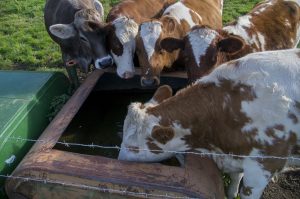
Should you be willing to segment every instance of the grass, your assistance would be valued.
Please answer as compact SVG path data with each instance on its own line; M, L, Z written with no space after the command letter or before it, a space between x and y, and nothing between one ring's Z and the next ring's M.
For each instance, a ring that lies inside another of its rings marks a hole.
M11 70L21 69L26 70L62 70L62 64L60 50L57 44L52 41L45 30L43 19L43 9L46 0L0 0L0 69ZM223 20L225 24L231 21L240 15L244 14L254 6L259 0L224 0L224 18ZM120 0L102 0L106 13L108 12L111 7L116 4Z

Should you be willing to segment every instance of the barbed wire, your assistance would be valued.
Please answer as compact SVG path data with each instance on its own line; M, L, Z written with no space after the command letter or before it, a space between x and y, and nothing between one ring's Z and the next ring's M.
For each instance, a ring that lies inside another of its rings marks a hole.
M300 161L300 158L292 156L288 157L275 156L261 155L243 155L233 154L223 153L205 152L185 151L180 151L164 150L136 149L136 148L133 150L138 151L159 152L167 153L182 154L189 154L198 155L202 157L223 157L240 158L244 158L259 159L263 160L264 159L272 159L283 160ZM63 142L59 141L55 144L63 145L67 147L76 146L93 148L106 149L118 150L119 151L122 149L131 150L131 148L122 147L118 146L106 146L93 144L93 143L89 144L71 143L63 141ZM20 141L31 142L37 142L46 143L50 141L34 139L30 139L19 137L15 137L11 136L13 137L5 137L10 140L15 140L16 142Z
M104 192L104 193L117 194L125 195L130 196L138 196L146 198L159 198L170 199L168 198L175 199L200 199L198 198L193 198L185 196L182 196L184 197L167 194L154 194L141 192L137 192L129 191L125 189L121 190L109 188L105 188L87 185L72 183L68 183L56 180L43 179L39 178L24 177L9 175L1 175L0 173L0 178L7 178L27 181L31 181L41 183L48 184L46 183L53 184L57 184L57 185L73 187L78 188L87 189Z

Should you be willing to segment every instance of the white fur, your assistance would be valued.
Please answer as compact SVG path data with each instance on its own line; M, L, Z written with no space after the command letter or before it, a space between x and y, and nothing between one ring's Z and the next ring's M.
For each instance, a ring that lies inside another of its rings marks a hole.
M165 159L169 157L174 156L174 153L164 152L156 154L150 151L147 144L148 140L147 138L151 138L151 133L154 126L159 125L160 119L162 118L147 114L146 109L147 108L157 105L156 101L152 99L148 102L144 104L145 108L141 109L141 103L133 103L129 106L127 115L125 119L123 131L123 141L121 145L122 148L119 155L118 159L123 160L135 161L156 162ZM179 123L175 122L172 125L175 135L171 142L167 142L166 144L162 144L158 142L153 139L153 142L164 151L185 151L189 149L185 142L182 138L187 135L191 135L191 130L183 128ZM137 153L133 152L127 149L131 146L137 147L141 150Z
M271 177L271 173L269 171L265 170L263 166L256 160L254 160L250 158L246 158L243 162L244 174L243 183L243 187L248 188L248 187L253 189L251 189L252 194L248 196L244 195L243 194L243 190L241 193L241 197L244 199L259 199L261 196ZM251 153L250 155L255 155L259 153L258 150L254 149Z
M246 133L256 128L259 132L255 140L265 143L272 144L274 139L265 134L266 129L282 123L285 127L285 133L275 132L279 139L288 139L290 129L295 132L299 132L300 124L294 125L291 120L287 118L288 112L291 111L300 117L300 113L294 107L294 101L300 101L300 92L299 88L300 84L300 58L295 54L300 52L299 48L290 50L270 51L250 54L238 60L239 65L238 67L227 63L223 64L212 72L211 74L200 79L197 83L204 83L213 82L218 85L220 79L226 79L231 80L237 84L242 84L250 86L257 97L252 101L242 101L242 111L252 120L244 126L243 131Z
M111 53L115 62L117 66L117 73L121 78L127 72L131 73L135 73L135 69L133 59L136 47L135 38L138 32L138 24L133 21L132 19L128 19L127 17L120 17L113 21L113 25L114 25L116 31L116 35L120 42L123 46L123 54L119 56L118 56L112 52Z
M181 24L181 20L185 20L191 26L189 27L193 27L195 25L196 25L191 16L190 12L192 12L198 16L200 20L202 20L201 16L197 13L192 10L184 5L182 2L178 2L170 6L165 10L163 15L167 15L171 16L175 18L179 24Z
M236 25L232 25L224 27L223 30L229 33L234 35L238 35L244 39L246 43L251 44L255 41L252 40L254 39L250 37L246 29L249 28L253 25L251 21L252 16L250 15L244 15L246 16L239 17L239 18Z
M155 45L158 39L159 38L163 28L161 23L159 22L146 22L148 23L143 23L141 26L140 35L141 35L148 58L148 60L150 60L155 50ZM181 24L181 20L185 20L192 28L195 24L196 25L192 18L190 12L192 12L197 16L198 16L199 20L202 20L201 16L197 13L187 7L181 2L178 2L170 6L164 11L163 16L167 16L174 17L176 21L180 24Z
M140 34L143 41L144 47L146 51L148 58L149 61L154 53L155 47L155 45L162 32L162 24L159 22L146 22L148 23L143 23L141 26Z
M208 29L194 29L196 30L192 31L188 34L188 38L190 43L192 47L194 58L196 62L198 67L200 66L200 59L201 55L205 55L207 50L207 49L215 38L218 33L216 31Z

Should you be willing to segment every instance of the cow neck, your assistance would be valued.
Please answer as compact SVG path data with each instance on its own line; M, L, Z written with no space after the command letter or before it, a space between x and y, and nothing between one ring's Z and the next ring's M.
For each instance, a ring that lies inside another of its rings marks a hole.
M198 122L202 122L202 120L207 120L207 115L210 115L212 110L211 107L213 99L211 99L212 95L201 87L207 87L204 85L200 85L196 84L180 91L174 96L154 107L149 108L147 111L148 114L151 114L161 118L160 125L166 126L170 126L175 122L180 124L183 128L190 128L192 124L192 120L196 119Z

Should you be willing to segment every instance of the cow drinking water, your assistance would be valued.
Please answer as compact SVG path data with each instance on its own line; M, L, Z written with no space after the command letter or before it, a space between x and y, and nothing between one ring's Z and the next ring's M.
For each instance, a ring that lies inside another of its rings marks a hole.
M222 28L222 10L223 0L182 0L168 7L164 12L161 18L142 23L140 26L136 41L137 43L137 53L142 71L141 82L142 86L152 86L160 84L160 73L165 67L169 68L177 63L181 61L180 51L168 52L161 48L161 40L167 37L183 38L192 27L199 24L208 25L215 28Z
M114 6L110 11L107 18L107 23L104 27L103 24L98 24L98 29L96 23L96 29L100 32L102 28L108 30L107 39L107 45L108 49L113 57L115 63L117 67L117 75L122 78L128 79L134 76L135 70L134 62L135 50L136 46L135 39L138 32L139 24L145 21L158 16L162 14L163 10L170 5L176 2L176 0L124 0Z
M112 65L113 61L111 56L107 52L105 42L106 32L96 32L88 26L88 22L94 22L101 23L103 18L104 12L102 5L98 0L47 0L44 11L44 17L46 29L53 40L58 43L61 49L63 61L66 66L71 66L78 64L83 71L87 71L90 64L94 64L96 68L104 68Z
M230 174L232 181L228 195L230 199L237 195L239 183L243 175L243 184L240 194L242 199L259 199L264 189L273 175L284 167L286 160L295 146L300 144L300 48L291 50L271 51L250 54L240 59L223 64L208 75L202 78L192 85L180 91L172 97L172 90L167 86L160 87L152 99L146 103L132 103L128 109L128 113L124 122L122 148L119 155L120 160L152 162L160 161L175 155L175 152L195 151L207 153L215 153L212 157L220 169ZM267 156L271 158L263 158Z

